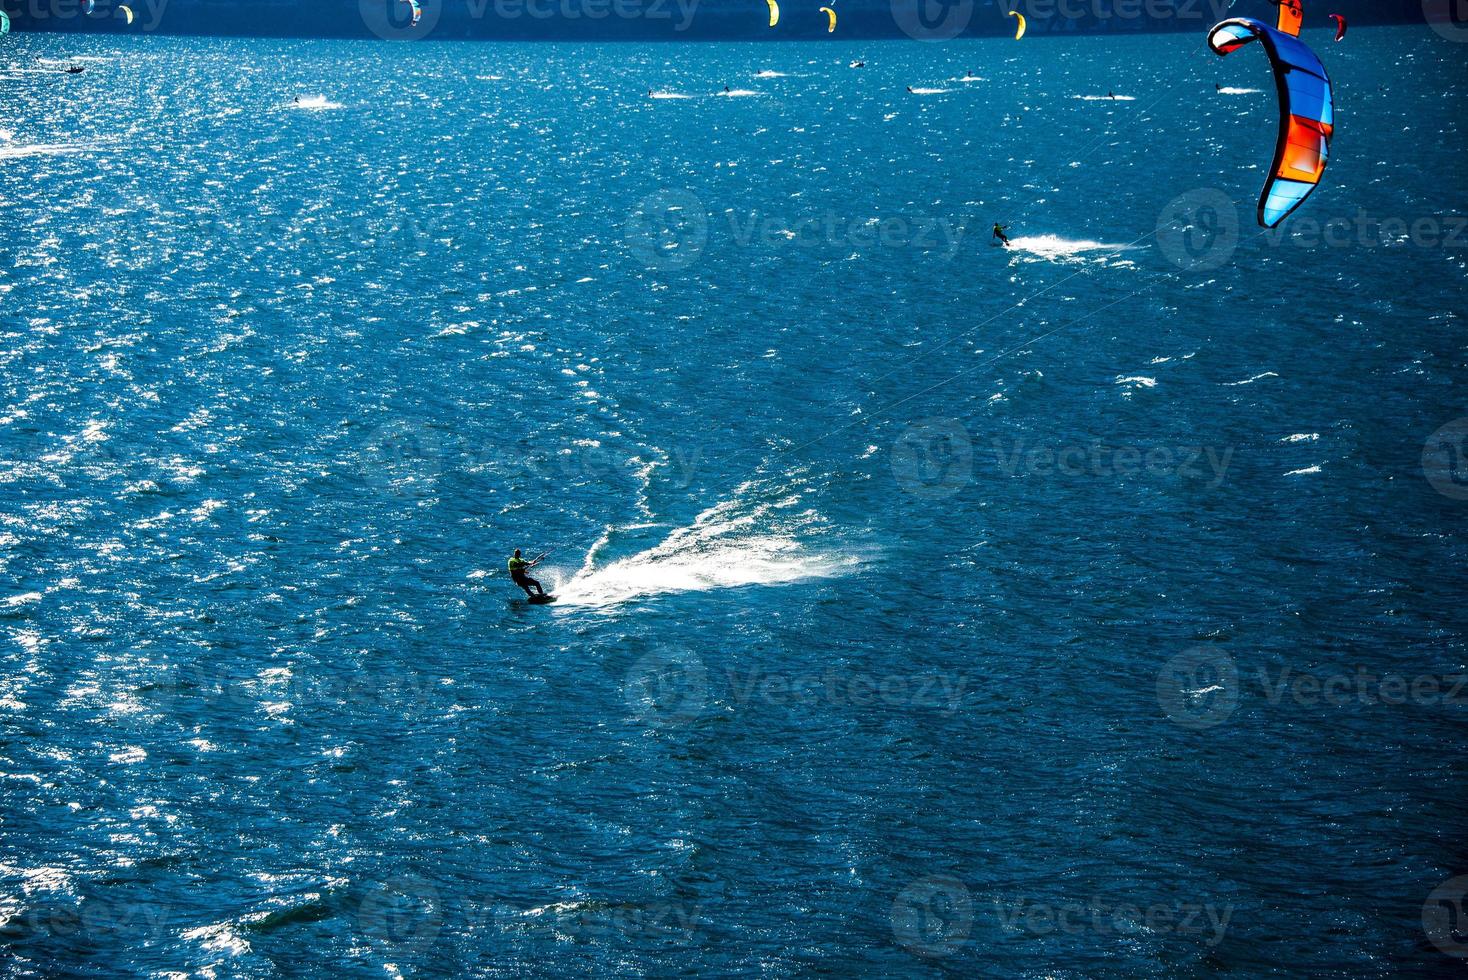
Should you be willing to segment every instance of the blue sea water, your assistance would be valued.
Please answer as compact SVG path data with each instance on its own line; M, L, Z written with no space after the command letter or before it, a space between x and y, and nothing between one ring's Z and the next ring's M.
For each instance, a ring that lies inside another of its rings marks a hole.
M1463 51L1423 28L1306 32L1337 84L1338 134L1323 186L1281 233L1260 233L1252 216L1277 127L1273 83L1259 51L1214 59L1195 35L913 43L639 45L385 44L11 34L0 51L0 973L6 976L976 975L1037 977L1451 975L1463 962L1439 915L1463 902L1465 659L1465 404ZM537 572L560 602L531 608L501 570L512 547L553 552ZM1007 223L1014 248L990 247L992 223Z

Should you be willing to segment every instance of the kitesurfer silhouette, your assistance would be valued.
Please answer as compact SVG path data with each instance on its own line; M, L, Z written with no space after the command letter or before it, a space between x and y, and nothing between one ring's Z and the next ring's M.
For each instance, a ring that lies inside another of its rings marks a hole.
M545 556L543 555L533 561L527 561L522 558L521 550L517 548L508 562L508 569L513 582L526 592L528 597L532 597L538 593L541 597L546 594L540 583L526 574L528 570L540 562ZM536 592L531 592L532 586Z

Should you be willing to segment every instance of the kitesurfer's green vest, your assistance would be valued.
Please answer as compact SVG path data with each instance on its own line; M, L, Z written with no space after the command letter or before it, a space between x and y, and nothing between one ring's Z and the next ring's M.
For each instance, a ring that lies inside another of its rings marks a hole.
M508 570L513 575L523 573L529 566L529 562L521 558L511 557L508 561Z

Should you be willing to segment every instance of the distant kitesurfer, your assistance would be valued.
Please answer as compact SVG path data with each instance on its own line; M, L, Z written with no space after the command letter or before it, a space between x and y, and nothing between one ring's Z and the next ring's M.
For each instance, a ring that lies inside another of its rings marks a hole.
M907 92L910 93L915 94L913 89L910 85L906 87Z
M1010 244L1010 240L1006 234L1007 226L1003 226L996 222L993 227L992 238L999 240L1007 248Z
M1215 83L1215 88L1216 92L1221 92L1221 86L1219 83Z
M728 85L724 85L723 91L727 94L731 91Z
M537 594L541 596L545 595L544 589L538 581L529 577L526 573L529 569L535 567L545 556L543 555L533 561L527 561L522 558L521 550L517 548L508 562L508 569L513 582L526 592L528 597L532 597ZM531 592L532 586L536 592Z
M1114 93L1109 91L1108 94L1108 98L1112 100L1115 100L1116 96L1115 97Z

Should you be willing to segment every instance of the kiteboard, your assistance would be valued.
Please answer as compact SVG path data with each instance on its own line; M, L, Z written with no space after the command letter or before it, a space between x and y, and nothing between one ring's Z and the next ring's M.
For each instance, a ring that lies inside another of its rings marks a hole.
M527 602L534 605L547 604L556 601L557 596L549 594L544 595L537 595L528 597Z

